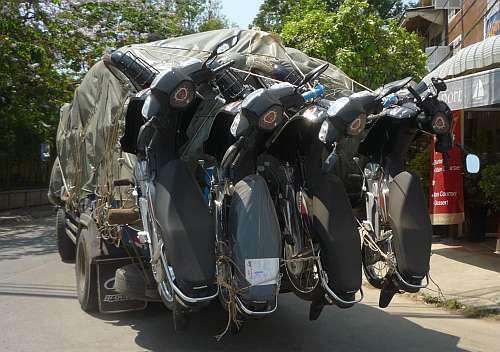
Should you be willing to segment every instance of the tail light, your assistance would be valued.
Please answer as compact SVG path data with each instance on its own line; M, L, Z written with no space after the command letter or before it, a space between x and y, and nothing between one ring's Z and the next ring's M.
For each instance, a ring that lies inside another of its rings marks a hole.
M431 126L433 130L436 134L444 134L449 132L451 128L451 125L449 120L444 113L440 112L438 112L432 117L431 122Z
M169 102L171 107L177 109L182 109L190 105L194 99L195 95L195 87L193 82L187 80L182 82L171 92Z
M356 136L360 134L364 129L366 125L366 122L367 118L366 114L362 113L348 125L347 132L348 135L352 136Z
M277 105L273 105L272 107L268 109L265 113L260 116L258 124L260 129L271 131L281 122L283 118L283 109L281 106Z

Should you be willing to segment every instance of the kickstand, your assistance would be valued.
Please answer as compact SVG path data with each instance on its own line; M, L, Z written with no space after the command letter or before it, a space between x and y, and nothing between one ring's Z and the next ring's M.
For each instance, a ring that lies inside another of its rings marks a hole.
M314 321L318 319L321 314L325 304L324 303L322 299L318 300L314 300L311 302L309 314L309 319L310 321Z
M392 279L386 279L380 292L379 301L379 307L381 308L385 308L389 305L393 298L395 294L399 292L399 290L394 283Z

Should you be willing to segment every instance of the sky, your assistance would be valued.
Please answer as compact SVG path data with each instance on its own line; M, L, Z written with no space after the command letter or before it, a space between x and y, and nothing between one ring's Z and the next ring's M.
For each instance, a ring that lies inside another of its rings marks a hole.
M222 9L222 13L226 16L231 23L235 23L242 28L248 28L248 24L250 24L253 20L258 11L259 7L265 0L221 0Z

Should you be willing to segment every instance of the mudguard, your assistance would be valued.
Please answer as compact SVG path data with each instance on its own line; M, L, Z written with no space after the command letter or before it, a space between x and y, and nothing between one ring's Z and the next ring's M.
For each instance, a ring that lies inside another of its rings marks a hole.
M313 207L313 228L321 243L321 257L323 268L327 272L329 280L328 286L340 297L350 299L362 286L360 238L347 194L343 184L337 176L330 174L321 174L316 177L314 188Z
M155 183L156 189L153 199L155 215L161 228L161 235L164 241L168 260L173 269L178 287L186 294L193 297L203 297L211 293L215 287L215 230L214 221L205 202L203 195L194 176L190 171L186 163L178 159L168 162L160 170Z
M393 246L398 266L398 270L405 280L415 284L419 284L429 270L429 265L431 249L432 233L432 227L428 213L425 198L419 178L415 175L406 171L397 174L389 185L388 211L390 224L393 234Z
M240 288L250 287L241 291L239 295L247 307L253 310L268 310L273 308L278 291L279 259L281 255L281 233L276 211L265 180L259 175L249 175L238 182L235 186L229 213L229 232L232 242L232 250L233 260L238 267L239 272L236 276L236 285ZM244 279L241 274L245 275Z

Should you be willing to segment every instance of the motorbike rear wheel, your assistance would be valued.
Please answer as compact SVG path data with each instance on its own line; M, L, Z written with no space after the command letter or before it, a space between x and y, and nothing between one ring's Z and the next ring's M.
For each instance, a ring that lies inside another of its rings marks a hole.
M374 251L368 246L363 242L362 247L362 265L365 276L369 283L374 287L378 289L382 289L384 283L387 277L389 271L389 267L387 262L382 258L380 254Z
M301 224L296 203L293 195L289 194L287 198L291 208L289 221L290 225L290 237L291 241L284 240L283 254L285 261L285 270L293 292L302 299L311 301L319 297L323 294L323 290L316 290L319 286L319 270L314 259L305 259L309 256L313 257L314 251L314 245ZM282 215L286 218L288 215L285 210Z

